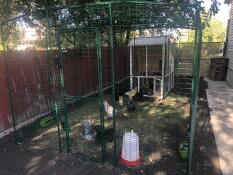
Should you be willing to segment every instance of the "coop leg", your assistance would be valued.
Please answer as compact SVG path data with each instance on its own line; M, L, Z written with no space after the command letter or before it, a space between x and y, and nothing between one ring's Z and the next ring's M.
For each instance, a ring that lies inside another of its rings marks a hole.
M161 80L161 101L163 99L164 93L164 82L165 81Z
M154 77L153 82L153 94L155 98L156 95L156 79Z
M137 80L139 81L137 83L138 87L139 88L137 88L139 93L140 89L140 78L139 76Z
M171 89L171 73L169 73L168 77L169 75L169 90L168 91L172 90Z
M132 53L132 47L130 47L130 90L134 89L133 88L133 66Z

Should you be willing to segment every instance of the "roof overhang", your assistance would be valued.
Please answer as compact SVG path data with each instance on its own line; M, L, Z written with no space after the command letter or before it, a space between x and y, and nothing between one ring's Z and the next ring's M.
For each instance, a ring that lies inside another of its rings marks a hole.
M232 2L232 0L225 0L224 3L227 4L231 4Z
M144 46L159 45L165 45L169 40L169 36L154 36L150 37L139 37L135 38L130 41L129 46Z

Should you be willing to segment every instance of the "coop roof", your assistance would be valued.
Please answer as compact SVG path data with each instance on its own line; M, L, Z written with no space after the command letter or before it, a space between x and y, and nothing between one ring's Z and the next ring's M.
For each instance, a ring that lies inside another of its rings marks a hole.
M155 36L151 37L139 37L135 38L130 41L129 46L143 46L158 45L163 45L169 40L169 36Z
M230 5L228 4L232 3L232 0L225 0L224 3Z

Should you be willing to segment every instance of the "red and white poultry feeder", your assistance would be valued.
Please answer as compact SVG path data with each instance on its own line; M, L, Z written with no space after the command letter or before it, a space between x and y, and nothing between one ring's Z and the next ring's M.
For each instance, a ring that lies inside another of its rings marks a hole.
M120 163L129 166L136 166L140 164L141 163L141 159L139 151L139 138L137 134L133 131L129 132L126 132L124 136L123 137L122 150L120 156Z

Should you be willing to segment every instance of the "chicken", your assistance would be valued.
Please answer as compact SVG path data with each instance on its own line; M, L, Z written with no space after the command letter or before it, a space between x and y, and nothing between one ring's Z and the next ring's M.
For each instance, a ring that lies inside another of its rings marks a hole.
M136 101L142 101L144 98L143 93L141 88L139 92L138 91L134 98Z
M112 118L113 116L113 107L106 101L104 101L104 105L106 114L107 114L107 118ZM117 110L116 108L115 110L115 115L116 115L118 111Z
M134 100L133 99L129 99L128 102L127 106L127 110L130 112L132 112L136 109Z
M132 99L137 93L137 90L135 89L132 90L124 93L130 98L128 99Z
M122 107L123 106L124 102L123 96L119 96L119 103Z
M128 100L127 109L130 113L131 112L135 110L135 103L133 99L133 98L137 93L137 89L134 89L125 93L128 97L129 99Z
M108 142L112 142L113 140L113 130L114 132L113 128L105 128L104 130L105 140ZM102 142L102 129L100 125L96 125L98 126L95 126L95 131L97 132L96 139L97 142L100 143Z
M61 126L64 131L66 130L65 123L64 121L59 122L61 123Z

